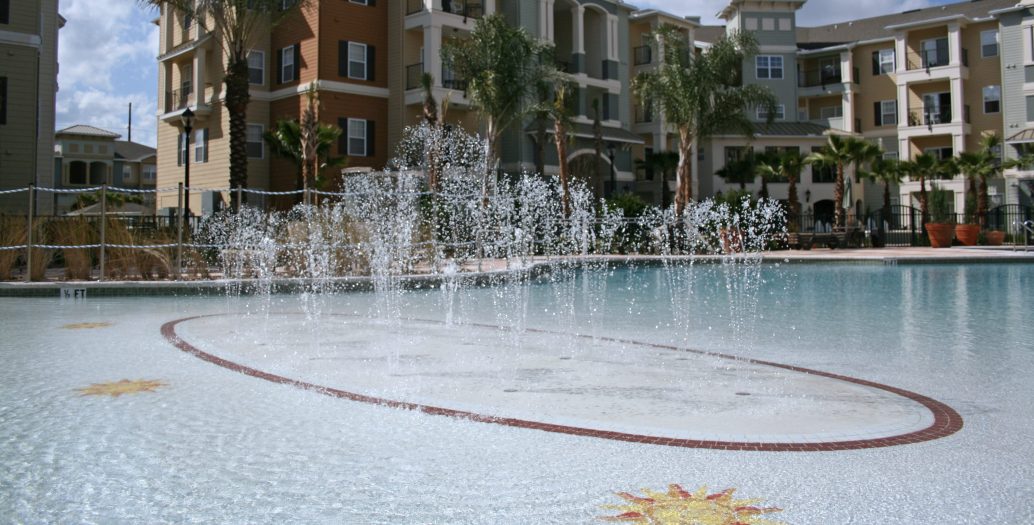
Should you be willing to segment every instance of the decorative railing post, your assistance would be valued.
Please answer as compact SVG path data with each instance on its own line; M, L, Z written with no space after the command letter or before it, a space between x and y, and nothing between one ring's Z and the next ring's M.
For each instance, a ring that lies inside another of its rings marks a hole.
M28 202L27 228L26 237L26 258L25 281L31 282L32 255L33 237L33 221L35 209L35 184L30 184L28 188L29 201Z
M107 200L107 184L101 186L101 203L100 226L99 271L100 270L99 280L102 281L105 279L106 271L106 228L107 218L106 214Z
M184 213L183 207L184 199L184 187L183 183L178 183L177 221L177 246L175 275L177 280L182 280L183 239Z

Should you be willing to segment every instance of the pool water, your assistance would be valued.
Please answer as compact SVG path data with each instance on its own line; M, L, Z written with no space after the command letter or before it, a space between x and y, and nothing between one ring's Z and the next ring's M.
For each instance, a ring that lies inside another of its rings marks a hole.
M0 299L0 521L26 523L593 523L619 512L603 506L625 503L616 492L664 491L674 482L689 490L735 488L737 498L761 498L761 505L783 509L764 517L789 523L1034 523L1034 407L1034 309L1034 267L1027 265L902 266L697 264L691 267L626 267L555 271L552 278L494 286L352 294L154 298ZM362 402L242 373L183 351L162 334L162 326L177 320L176 337L227 362L312 385L395 401L573 427L687 439L823 442L904 433L930 424L924 407L894 394L759 365L762 360L886 385L933 399L955 410L965 424L955 433L913 444L844 450L781 452L668 446L485 422ZM123 381L126 392L106 396L101 385ZM753 360L736 362L707 352Z

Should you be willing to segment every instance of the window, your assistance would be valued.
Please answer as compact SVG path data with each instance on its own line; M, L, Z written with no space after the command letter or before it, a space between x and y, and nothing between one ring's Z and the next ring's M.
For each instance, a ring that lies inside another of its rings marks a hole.
M950 147L942 147L926 148L923 150L925 154L929 154L938 160L946 160L952 158L954 154L953 148L949 146Z
M948 123L952 122L951 103L951 97L950 93L933 93L923 95L924 114L925 120L924 125L930 125Z
M246 148L248 158L257 159L262 159L264 156L263 133L264 129L261 124L247 124L246 137Z
M999 56L998 30L982 31L980 35L981 41L981 56L984 58Z
M837 105L835 106L828 106L820 108L820 118L823 119L841 118L843 115L843 105Z
M366 80L367 78L367 45L354 42L348 42L348 78Z
M726 146L724 150L725 158L725 164L728 165L746 158L748 150L747 148L740 146Z
M948 41L947 37L922 41L921 45L922 65L925 68L945 66L949 64Z
M1034 96L1026 96L1025 99L1026 103L1027 123L1034 122Z
M202 128L194 131L194 163L203 163L208 161L208 128Z
M289 46L280 50L280 61L281 65L280 70L280 82L285 83L293 81L297 79L296 74L295 60L296 52L296 46Z
M792 31L792 24L791 19L787 18L779 18L779 31L787 32L788 31Z
M875 107L875 126L888 126L897 125L897 100L886 100L884 101L879 101L874 103Z
M983 97L984 113L987 114L999 113L1001 108L1001 87L996 85L997 86L985 86L983 89Z
M189 136L182 132L178 134L178 146L177 165L182 166L186 162L188 153L189 145Z
M776 22L775 19L766 17L762 19L762 29L765 31L774 31Z
M247 57L249 72L249 84L262 85L265 83L264 74L264 69L265 63L264 52L253 50L248 53Z
M95 185L108 184L108 167L105 163L96 161L89 164L89 181L91 185Z
M142 182L147 183L151 183L155 182L156 178L156 166L152 165L142 165L141 176Z
M899 157L898 152L894 151L889 151L891 152L884 152L883 157L886 160L895 161L899 159Z
M181 75L180 88L181 90L180 99L185 107L187 96L193 93L193 85L192 81L193 77L193 67L191 63L186 65L181 68Z
M373 2L375 0L349 0L351 4L352 3L360 5L374 5Z
M0 77L0 125L5 125L7 122L7 77Z
M876 76L893 73L896 69L896 54L894 49L890 48L873 52L873 75Z
M753 17L746 17L745 20L745 29L749 31L756 31L758 28L758 19Z
M9 0L0 0L0 24L9 24L9 7L10 3Z
M756 57L756 70L758 79L783 79L783 56L769 56L763 55Z
M774 120L785 120L785 105L775 105ZM768 120L768 115L767 108L763 107L757 107L757 116L758 120Z
M187 14L185 14L183 18L182 27L183 27L183 31L186 32L190 30L193 21L191 15Z
M347 155L362 157L368 156L367 143L367 121L359 119L348 119L347 126L348 144Z
M124 165L122 171L122 183L130 183L134 182L135 177L131 166L128 165Z
M85 185L87 182L87 164L82 161L72 161L69 165L69 184L74 185Z

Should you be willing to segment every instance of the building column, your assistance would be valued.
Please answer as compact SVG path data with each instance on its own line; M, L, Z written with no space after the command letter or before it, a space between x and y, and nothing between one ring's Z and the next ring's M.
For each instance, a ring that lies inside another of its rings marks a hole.
M606 56L607 60L614 61L618 61L618 18L613 15L607 15L607 45Z
M203 49L197 49L195 53L193 68L193 78L195 98L194 105L196 107L206 103L205 96L205 85L206 55ZM296 63L295 68L300 67Z
M483 0L484 14L486 16L490 16L496 12L496 4L495 0Z
M953 154L957 155L965 150L965 134L953 134L952 138Z
M424 59L428 61L425 65L425 72L432 75L434 87L442 88L442 62L440 54L441 40L441 25L430 25L423 27L424 43Z
M900 138L899 140L898 159L904 161L908 161L912 160L912 155L910 141L908 138Z
M539 20L540 32L539 37L547 42L555 42L554 27L554 10L555 0L539 0Z
M903 32L897 32L895 35L895 55L896 69L898 74L905 72L908 67L908 59L906 41L907 33Z
M952 78L950 82L951 88L952 123L965 123L965 118L964 112L965 106L965 102L962 79L960 78Z
M580 6L572 9L572 52L576 54L585 54L584 35L584 7Z
M906 84L899 84L897 88L898 90L897 96L898 110L898 128L909 127L909 114L910 110L909 105L908 89Z
M961 29L959 23L952 23L948 25L949 66L960 66L962 62L961 56L962 52L961 41Z
M843 112L842 110L844 131L856 133L861 131L855 128L855 119L854 96L853 91L847 90L843 95Z

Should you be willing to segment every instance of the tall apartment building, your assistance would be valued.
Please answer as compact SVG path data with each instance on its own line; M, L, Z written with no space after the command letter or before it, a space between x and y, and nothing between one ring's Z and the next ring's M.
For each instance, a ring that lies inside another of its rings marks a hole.
M0 190L25 187L32 183L42 187L53 187L55 104L57 88L57 50L58 32L64 21L58 13L58 0L0 0L0 69ZM0 210L7 213L25 213L28 209L28 198L24 192L11 195L0 195ZM50 198L37 199L37 211L41 214L53 213Z
M994 11L1000 22L1001 59L1003 80L1002 103L1005 131L1005 158L1014 159L1034 152L1034 0L1022 0L1016 5ZM1034 166L1029 165L1005 171L1005 202L1030 206L1034 205Z
M621 0L364 0L332 1L322 0L262 36L251 53L252 99L248 114L249 186L283 191L297 187L297 167L270 156L260 136L281 118L297 118L304 103L303 91L315 81L323 104L322 121L338 124L345 132L335 153L348 158L350 166L382 167L391 156L404 128L419 121L423 97L419 79L425 71L433 76L435 98L449 101L448 122L476 132L480 124L465 93L465 84L441 58L440 49L448 40L468 37L478 19L495 13L556 48L560 63L577 85L573 139L568 160L573 172L603 190L634 192L659 203L662 181L634 168L647 152L673 150L674 129L638 103L630 91L631 78L661 61L651 33L663 23L678 26L696 53L705 52L710 42L731 31L749 31L757 37L761 52L742 68L743 81L769 86L779 100L772 125L756 108L748 109L758 125L755 137L721 133L698 145L694 156L695 196L707 197L736 187L714 174L729 162L753 150L797 148L804 155L824 146L830 133L860 136L879 144L889 156L908 160L925 151L942 157L976 149L983 134L994 132L1008 139L1007 155L1016 156L1034 141L1034 57L1030 0L978 0L817 27L798 27L796 13L807 0L731 0L719 14L724 26L701 26L698 19L653 10L638 11ZM184 155L190 154L193 187L228 187L228 123L223 107L222 54L218 41L198 23L167 9L161 15L159 187L181 181ZM537 162L536 127L530 119L506 132L501 153L505 170L531 169ZM805 168L799 190L804 209L832 216L833 170ZM859 215L882 206L882 187L856 179L852 185L852 209ZM1029 171L1013 170L1010 184L997 184L992 191L997 202L1017 202L1024 197ZM178 117L188 106L199 116L194 135L184 142ZM550 138L541 149L546 173L555 173L559 163ZM956 208L962 209L964 180L942 181L941 185L956 192ZM904 205L914 200L915 183L904 182L895 197ZM592 127L598 106L604 145L599 159ZM774 183L769 190L774 198L786 199L786 184ZM175 197L167 195L158 207L173 206Z
M923 152L945 158L964 151L975 151L984 133L1003 135L1003 62L997 10L1013 8L1018 0L976 0L811 28L797 27L795 13L806 1L732 0L719 16L727 22L724 30L751 31L760 43L760 54L744 67L743 80L771 87L780 102L771 127L760 123L766 115L754 114L759 122L757 136L749 140L737 136L716 137L703 149L701 191L704 196L735 187L713 174L749 147L760 149L798 147L804 155L823 145L829 132L860 136L880 145L888 156L908 160ZM799 190L805 207L820 215L832 215L832 170L805 168ZM856 214L882 206L881 186L855 179L852 199ZM939 183L956 194L956 209L962 210L964 183L961 177ZM904 182L897 197L903 205L913 201L919 183ZM772 184L771 191L774 198L786 198L786 184ZM697 33L715 35L714 28L706 27Z
M478 128L477 117L464 93L465 79L458 78L440 58L442 43L469 35L479 17L498 14L512 25L525 29L530 35L555 46L557 59L577 88L574 94L573 141L566 161L572 165L572 172L597 186L597 191L604 192L606 187L633 189L635 184L631 147L643 141L628 130L631 108L628 31L632 8L623 2L614 0L483 0L408 0L399 4L391 14L389 34L397 35L392 41L399 51L391 51L392 97L390 138L396 141L404 127L418 121L423 98L419 80L423 72L432 74L436 99L449 101L447 120L475 132ZM502 141L501 160L506 171L533 170L539 153L535 143L536 127L529 119L520 127L509 130ZM546 174L557 173L559 165L551 136L542 149ZM605 151L597 164L593 127L598 111ZM602 164L602 173L595 173L598 164Z
M390 155L388 140L388 9L394 2L367 0L315 1L257 38L248 57L251 100L247 112L248 187L280 191L296 189L300 170L290 162L273 156L261 136L281 119L297 119L306 103L305 91L314 84L321 100L320 121L339 125L344 131L333 154L347 158L350 166L382 167ZM165 6L160 14L158 164L158 187L169 187L183 181L185 160L189 154L191 187L222 189L229 187L229 120L225 106L223 75L225 61L219 35L207 32L212 26L204 21L195 21ZM191 194L190 208L196 212L209 209L228 196ZM184 137L181 116L188 107L197 117L191 137ZM158 209L176 206L176 194L159 195ZM262 202L261 197L249 197L251 202Z

